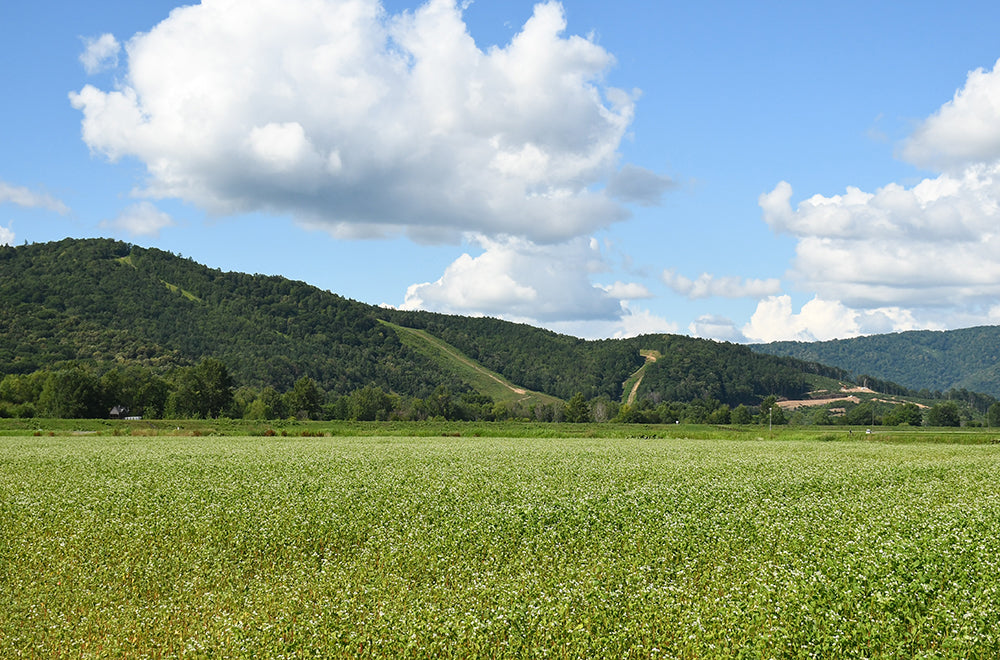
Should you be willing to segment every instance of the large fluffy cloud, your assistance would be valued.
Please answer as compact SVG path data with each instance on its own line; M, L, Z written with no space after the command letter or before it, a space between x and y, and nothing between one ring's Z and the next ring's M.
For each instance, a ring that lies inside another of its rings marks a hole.
M107 92L89 84L69 97L83 115L81 134L91 149L113 160L135 156L149 172L143 194L184 199L221 214L258 210L292 214L299 222L342 236L377 236L402 231L424 242L453 239L465 232L526 237L537 242L556 242L582 235L626 217L626 211L599 183L611 178L614 198L648 204L670 185L669 180L637 167L619 168L618 146L633 117L634 95L605 85L601 77L613 63L613 56L588 38L565 35L566 19L558 2L541 3L509 44L483 49L475 43L454 0L432 0L415 11L390 16L376 0L205 0L199 5L175 9L161 24L127 41L127 69L118 87ZM105 62L100 53L97 43L90 51L94 62Z
M452 263L438 281L411 285L407 293L403 309L424 309L457 314L484 314L509 319L547 322L558 321L617 321L623 316L622 299L648 297L645 287L620 282L604 287L593 284L589 276L607 269L596 240L576 239L556 245L539 245L523 239L511 238L496 240L481 236L478 241L485 251L474 257L466 253Z
M943 105L936 113L924 121L904 143L901 152L902 156L910 162L936 170L960 168L968 165L996 160L1000 155L1000 60L990 72L981 68L970 72L964 86L956 92L952 100Z
M797 238L796 254L789 276L799 288L815 292L817 299L803 307L799 314L792 314L787 298L764 300L748 327L748 337L771 338L783 322L786 328L783 338L845 336L861 332L910 329L918 317L923 327L992 322L990 311L1000 300L1000 68L973 71L953 99L919 126L901 148L901 154L915 164L939 169L939 174L909 187L893 182L871 193L850 186L843 195L814 195L792 207L792 186L784 181L759 199L765 221L775 230Z
M865 308L891 305L952 307L983 305L1000 297L1000 164L970 166L959 176L944 174L908 189L893 183L869 194L852 188L846 194L827 197L816 195L800 203L794 211L788 202L792 189L785 182L761 199L765 220L777 230L795 235L798 240L791 276L801 286L817 292L824 299L839 300L851 306Z
M920 327L908 310L897 308L882 308L861 311L849 308L838 301L828 301L816 297L804 304L798 314L793 311L791 298L786 295L770 297L760 302L750 321L743 327L742 332L746 339L765 342L784 340L807 341L823 341L838 338L852 337L867 333L911 330Z

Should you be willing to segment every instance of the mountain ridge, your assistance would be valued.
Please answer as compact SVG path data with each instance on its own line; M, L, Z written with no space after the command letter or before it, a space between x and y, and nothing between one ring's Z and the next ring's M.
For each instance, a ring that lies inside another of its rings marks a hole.
M345 395L369 386L406 396L426 398L442 387L453 392L478 392L471 376L435 358L433 351L419 350L390 324L422 331L513 386L565 401L579 394L588 400L624 401L623 384L645 364L635 403L673 401L755 406L767 397L798 398L808 393L807 377L813 373L844 380L849 372L811 361L760 354L743 345L676 335L647 335L626 339L585 340L522 324L484 317L467 317L383 308L348 299L305 283L274 276L219 271L170 253L110 239L67 239L57 242L0 248L0 374L23 374L81 363L103 372L118 365L138 365L156 370L190 366L207 357L223 361L237 385L288 391L303 376L312 379L327 393ZM661 358L647 365L642 351L657 351Z
M964 389L1000 397L1000 326L977 326L968 328L942 331L936 330L919 330L817 342L775 342L753 346L755 351L819 362L844 369L857 376L867 375L895 382L911 389L938 392Z

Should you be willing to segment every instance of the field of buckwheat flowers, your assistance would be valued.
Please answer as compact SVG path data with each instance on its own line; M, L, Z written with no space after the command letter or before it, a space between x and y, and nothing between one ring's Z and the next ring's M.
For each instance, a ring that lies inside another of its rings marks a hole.
M0 657L79 658L113 657L606 658L1000 658L1000 447L936 444L891 445L863 442L614 439L147 437L14 437L0 437Z

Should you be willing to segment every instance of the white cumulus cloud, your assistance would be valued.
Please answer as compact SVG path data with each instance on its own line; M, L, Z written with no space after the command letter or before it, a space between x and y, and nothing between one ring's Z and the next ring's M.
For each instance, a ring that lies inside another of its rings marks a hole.
M912 329L919 319L919 327L956 327L993 322L989 312L1000 300L1000 72L996 66L992 71L974 70L952 99L916 128L899 153L912 163L939 171L911 186L891 182L871 192L848 186L843 194L827 195L816 194L792 205L793 187L784 180L758 198L763 218L774 231L796 237L796 254L787 277L800 289L815 292L816 299L794 315L786 298L777 297L761 303L746 333L755 339L845 336L862 332Z
M402 309L423 309L447 313L488 315L513 320L551 321L608 320L621 318L621 301L603 288L592 283L588 275L606 269L601 253L593 240L575 239L559 244L538 245L524 239L512 238L496 240L480 236L477 240L485 251L476 257L464 254L451 264L437 281L410 285Z
M623 314L617 324L618 328L614 332L610 332L592 336L599 337L627 338L647 334L676 334L679 328L677 324L653 313L648 310L632 306L626 301L622 301Z
M869 194L852 188L846 194L827 197L816 195L791 208L780 184L771 194L762 196L763 217L774 229L795 235L798 241L790 275L801 287L815 291L825 300L839 300L853 307L915 306L926 307L977 307L1000 298L1000 163L969 167L959 175L942 174L939 178L925 180L910 189L893 183ZM775 199L784 199L784 207Z
M219 214L259 211L289 213L304 225L346 237L391 235L402 231L422 242L456 240L467 231L495 237L520 236L536 242L562 242L628 217L622 202L652 203L670 184L669 180L637 167L619 167L619 145L633 117L636 94L605 86L603 76L614 63L613 55L589 38L566 34L566 18L559 2L541 2L509 43L483 50L474 43L455 0L432 0L414 11L392 15L375 0L205 0L199 5L177 8L161 23L127 41L127 73L116 88L106 91L89 84L69 97L82 116L82 137L92 150L113 160L133 156L147 167L146 195L184 199ZM115 50L110 40L102 52L95 42L91 62L105 62ZM612 191L600 188L610 179Z
M634 306L627 300L621 300L621 317L613 319L555 322L546 323L545 327L559 333L588 339L625 338L648 334L676 334L679 330L678 324L655 314L649 310Z
M143 201L129 206L114 220L102 222L101 226L124 231L134 236L159 236L160 231L175 224L170 215L161 211L153 204L147 201Z
M914 132L902 145L901 154L904 159L921 166L941 171L1000 159L1000 60L990 72L979 68L969 73L965 85L956 92L952 100L944 104L937 112L920 124Z
M854 337L879 332L894 332L930 327L937 329L934 323L919 323L910 311L896 306L862 310L851 309L838 301L823 300L817 296L804 304L798 313L794 312L791 299L788 295L772 296L759 302L756 310L751 319L742 329L743 336L752 341L767 342L788 340L797 341L824 341L833 339Z
M793 313L791 298L786 295L770 297L760 302L750 321L743 328L743 335L752 340L766 342L782 340L813 341L858 336L860 332L856 319L857 314L837 301L826 301L815 298L804 305L799 313Z
M118 64L118 56L122 46L113 35L107 32L99 37L93 38L84 38L84 51L80 54L79 59L85 70L89 74L95 74L109 68L115 68Z
M13 246L15 239L15 235L10 227L6 227L0 226L0 245L4 245Z

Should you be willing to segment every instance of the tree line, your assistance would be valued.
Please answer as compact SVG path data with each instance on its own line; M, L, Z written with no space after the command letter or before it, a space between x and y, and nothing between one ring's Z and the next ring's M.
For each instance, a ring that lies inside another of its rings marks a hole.
M730 405L713 398L700 398L690 401L659 401L647 396L628 406L603 395L589 399L579 391L566 401L547 404L523 404L494 401L489 397L467 389L455 391L441 384L425 397L405 396L370 384L345 394L326 391L311 377L302 376L283 392L271 386L236 385L224 362L209 357L195 365L174 368L161 375L150 368L134 365L119 365L100 374L83 365L4 376L0 383L0 417L41 418L105 418L112 416L160 419L209 418L223 417L262 420L293 418L304 420L351 420L372 421L407 420L490 421L523 420L546 422L608 422L650 424L750 424L871 425L952 426L979 424L968 406L960 407L954 398L923 409L911 402L899 405L871 402L849 405L844 414L834 416L828 408L802 409L791 414L780 407L776 395L767 396L759 405ZM983 421L993 427L1000 427L1000 404L994 400L987 410Z
M921 330L816 342L777 342L755 346L755 350L765 353L791 356L838 366L857 374L876 373L885 379L908 384L909 391L930 394L965 388L1000 397L1000 326L993 325L944 331Z

